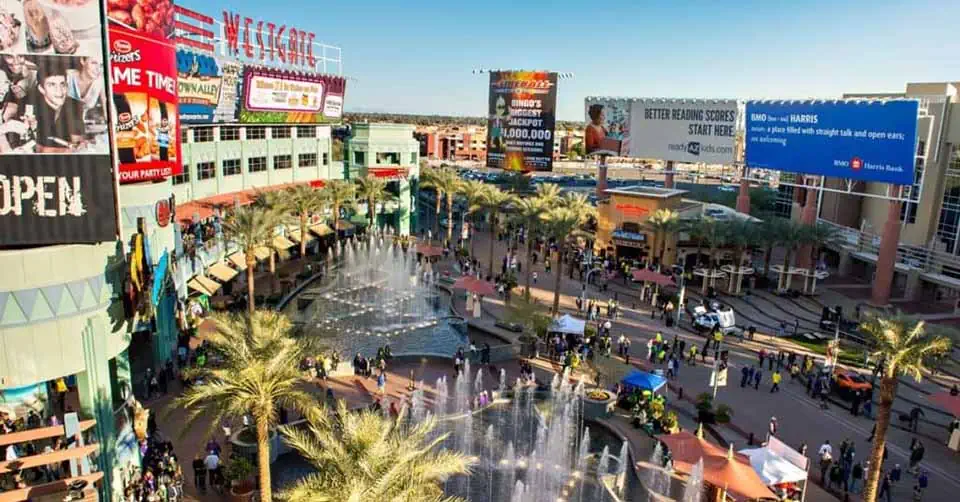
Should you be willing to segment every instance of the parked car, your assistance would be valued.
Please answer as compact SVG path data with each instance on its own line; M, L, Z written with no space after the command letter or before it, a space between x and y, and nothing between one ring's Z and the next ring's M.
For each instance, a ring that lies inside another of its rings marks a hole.
M834 384L833 388L841 397L848 400L852 398L857 391L860 391L864 394L872 388L872 384L868 378L854 371L848 370L841 368L834 368L832 376Z
M735 325L735 314L733 310L729 308L719 308L713 311L708 311L704 306L699 306L694 308L692 319L692 324L695 330L701 334L708 334L718 329L725 335L733 335L742 336L742 330Z

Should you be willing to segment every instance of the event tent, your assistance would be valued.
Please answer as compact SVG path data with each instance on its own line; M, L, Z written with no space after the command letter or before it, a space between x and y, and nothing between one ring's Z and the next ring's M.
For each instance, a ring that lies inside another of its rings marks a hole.
M643 390L648 390L652 392L656 392L666 384L666 380L664 377L653 374L640 371L635 371L625 377L621 382L626 385L629 386L637 387Z
M550 332L566 334L583 335L585 330L586 321L584 320L577 319L568 314L554 320L551 324L549 330Z
M766 485L770 486L785 483L790 483L803 481L807 479L807 472L767 448L742 449L739 453L746 455L750 460L750 464Z

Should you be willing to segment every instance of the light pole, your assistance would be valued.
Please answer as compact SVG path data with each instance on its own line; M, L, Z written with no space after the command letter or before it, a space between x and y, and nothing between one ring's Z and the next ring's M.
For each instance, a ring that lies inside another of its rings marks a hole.
M679 327L684 305L685 293L685 267L681 266L680 269L680 290L677 308L676 309L676 325L679 330Z

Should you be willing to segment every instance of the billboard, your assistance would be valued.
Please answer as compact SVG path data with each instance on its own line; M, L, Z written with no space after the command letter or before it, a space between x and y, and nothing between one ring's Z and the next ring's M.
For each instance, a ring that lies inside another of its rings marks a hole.
M585 154L592 155L628 156L629 152L630 138L630 101L625 99L588 97L585 101L586 119L587 126L585 128Z
M247 67L244 72L242 93L243 97L240 115L240 123L322 123L338 121L342 115L343 98L345 87L345 80L341 77L326 75L304 74L264 68L255 68Z
M163 179L181 172L178 101L176 48L173 38L173 21L174 5L168 0L154 0L145 7L136 2L112 4L108 14L110 21L110 42L111 78L113 94L114 131L121 183L131 183Z
M916 147L918 102L910 100L870 100L835 101L749 101L746 107L746 164L753 167L904 185L913 184Z
M213 57L179 49L176 53L178 79L177 84L179 104L179 116L182 124L208 124L213 122L215 111L219 104L220 98L222 77L219 64Z
M241 64L233 62L220 62L221 79L219 100L213 116L214 122L236 122L238 119L238 109L243 67Z
M70 4L35 0L0 0L0 100L3 110L0 126L0 246L21 246L112 241L116 236L116 204L107 115L106 77L104 73L103 26L99 1L79 0Z
M490 75L490 84L488 108L487 167L491 167L519 171L552 171L556 100L557 94L557 74L549 72L521 71L492 71Z
M733 100L681 100L639 99L631 101L629 156L637 158L649 158L689 163L730 164L734 162L737 112L737 102Z

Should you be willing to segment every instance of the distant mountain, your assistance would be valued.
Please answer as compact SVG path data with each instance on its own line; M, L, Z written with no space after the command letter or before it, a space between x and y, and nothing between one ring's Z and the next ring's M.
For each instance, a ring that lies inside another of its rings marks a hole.
M372 123L385 122L411 124L419 126L462 125L473 125L482 126L486 125L486 118L478 116L423 115L415 114L403 114L376 112L355 111L344 113L344 119L346 123L356 122L360 123L367 122ZM584 127L585 123L572 121L557 121L556 129L574 129Z

